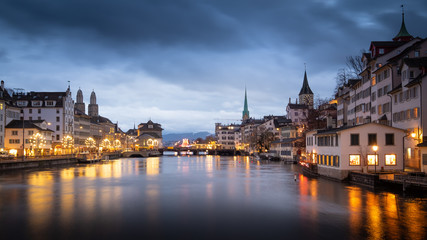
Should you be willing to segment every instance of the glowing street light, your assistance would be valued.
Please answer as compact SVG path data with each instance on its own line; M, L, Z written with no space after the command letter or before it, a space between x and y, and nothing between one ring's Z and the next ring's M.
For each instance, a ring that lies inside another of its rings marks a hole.
M377 157L378 146L376 145L375 144L372 148L375 153L375 157L374 170L376 174L376 166L378 162L378 155Z

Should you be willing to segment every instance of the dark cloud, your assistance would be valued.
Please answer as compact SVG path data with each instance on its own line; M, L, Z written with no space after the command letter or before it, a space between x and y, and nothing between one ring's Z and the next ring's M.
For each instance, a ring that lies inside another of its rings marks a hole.
M0 43L0 77L10 84L30 90L43 90L56 91L66 87L67 81L71 80L74 88L95 89L105 112L117 117L120 123L125 124L130 115L118 114L124 104L138 109L138 118L158 117L164 124L178 128L196 116L200 125L208 124L208 128L213 127L206 118L216 114L228 118L240 117L244 85L248 87L251 115L258 116L265 114L284 114L288 98L297 98L306 62L310 85L315 94L324 97L331 96L334 87L336 70L345 66L345 56L360 54L360 49L367 49L372 40L391 40L399 31L401 20L400 9L401 1L341 0L305 0L299 1L277 0L105 0L76 0L70 1L36 0L1 0L0 5ZM427 22L427 1L411 1L406 4L406 24L408 31L415 36L427 37L423 23ZM119 100L111 97L119 90L126 93L127 97ZM175 120L181 117L182 121L178 125ZM173 115L175 123L167 117ZM185 114L191 108L191 113Z

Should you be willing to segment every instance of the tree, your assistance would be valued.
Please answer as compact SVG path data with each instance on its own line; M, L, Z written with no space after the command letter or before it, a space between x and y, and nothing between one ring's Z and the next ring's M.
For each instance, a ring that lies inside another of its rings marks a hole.
M345 61L346 67L344 68L338 69L338 71L336 77L336 86L334 92L334 97L338 91L338 89L346 84L349 79L357 79L359 78L359 74L364 70L364 65L362 61L362 55L367 52L363 48L360 52L360 55L356 56L347 56Z
M249 141L250 148L254 149L259 152L264 152L269 150L271 145L272 141L274 141L274 134L267 129L265 128L255 128L252 132Z

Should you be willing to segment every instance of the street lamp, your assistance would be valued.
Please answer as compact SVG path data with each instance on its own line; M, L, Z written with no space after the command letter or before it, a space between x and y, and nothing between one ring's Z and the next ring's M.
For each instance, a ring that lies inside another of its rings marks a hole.
M378 162L377 152L378 150L378 146L376 145L375 144L372 148L375 153L375 157L374 170L376 174L376 166Z

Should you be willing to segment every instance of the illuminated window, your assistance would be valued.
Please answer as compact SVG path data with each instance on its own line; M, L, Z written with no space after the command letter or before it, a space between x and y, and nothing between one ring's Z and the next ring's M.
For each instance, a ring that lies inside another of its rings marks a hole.
M353 166L360 165L360 155L350 155L349 159L350 161L350 166Z
M387 154L389 155L385 155L385 165L396 165L396 155L394 154Z
M369 155L367 156L368 164L369 165L373 165L371 166L375 165L378 165L378 155L375 155L371 154L373 155Z

